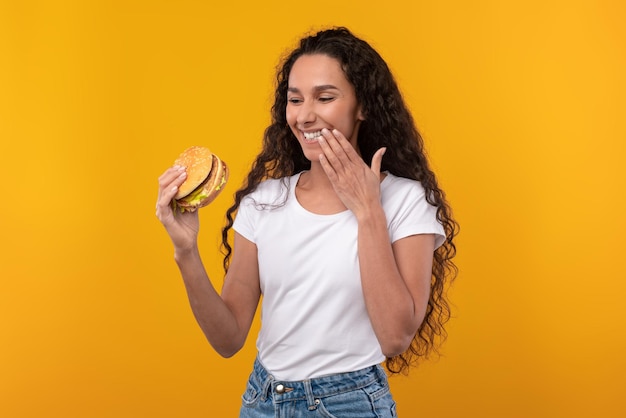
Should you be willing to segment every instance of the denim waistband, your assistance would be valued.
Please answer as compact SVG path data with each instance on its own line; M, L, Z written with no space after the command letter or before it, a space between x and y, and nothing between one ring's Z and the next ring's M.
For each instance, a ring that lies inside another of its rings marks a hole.
M261 398L273 397L275 403L296 400L307 400L310 407L316 404L315 399L339 394L365 387L377 381L387 384L387 376L381 365L375 365L356 371L335 374L299 381L290 381L276 380L263 366L257 357L254 363L252 376L262 390Z

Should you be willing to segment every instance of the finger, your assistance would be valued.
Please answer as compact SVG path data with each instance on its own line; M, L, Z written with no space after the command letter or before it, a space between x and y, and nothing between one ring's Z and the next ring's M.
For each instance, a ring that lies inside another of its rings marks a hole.
M334 170L338 170L342 168L342 163L339 158L336 151L341 151L341 146L337 142L335 137L331 134L329 130L323 128L322 132L322 136L319 137L318 142L323 152L322 156L324 157L324 161L328 166L333 168ZM322 161L321 157L319 161Z
M380 171L382 163L382 159L387 149L383 147L378 150L377 151L372 158L371 170L378 176L380 173Z
M323 128L322 135L319 139L320 147L321 145L323 151L330 164L334 167L336 171L348 170L352 170L352 164L364 163L352 145L341 132L336 129L332 131Z
M341 148L336 147L332 149L334 149L338 155L345 155L349 161L357 161L361 159L356 150L345 136L338 129L332 129L332 137L336 139L335 143Z
M162 190L168 188L173 185L180 185L185 180L186 176L186 171L184 167L176 166L167 170L160 176L158 180L159 184L159 190Z
M157 211L157 215L160 219L162 214L164 214L171 210L170 204L178 191L179 186L186 180L186 173L183 168L176 168L174 167L167 170L159 179L159 190L156 207Z
M185 167L179 166L174 166L167 169L158 179L159 185L162 186L166 186L176 179L181 173L185 172Z
M322 136L319 138L320 144L325 152L326 156L329 158L330 162L337 166L340 164L348 163L349 161L342 146L340 142L340 138L334 134L340 132L336 130L331 131L327 129L322 129Z
M329 161L325 154L320 154L319 159L321 165L326 174L329 179L333 184L337 181L338 177L334 167L332 165Z

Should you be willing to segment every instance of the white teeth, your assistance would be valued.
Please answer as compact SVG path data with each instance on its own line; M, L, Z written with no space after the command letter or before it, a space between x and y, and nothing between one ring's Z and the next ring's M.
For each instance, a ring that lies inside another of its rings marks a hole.
M303 133L305 138L311 140L321 136L321 129L320 131L308 133L306 132Z

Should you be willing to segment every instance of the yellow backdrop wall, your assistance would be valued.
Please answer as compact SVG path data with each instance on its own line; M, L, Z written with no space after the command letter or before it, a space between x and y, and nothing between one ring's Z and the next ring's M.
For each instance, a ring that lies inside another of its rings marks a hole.
M460 274L451 294L455 307L442 359L390 380L403 417L623 417L621 398L626 387L625 280L622 239L625 233L626 55L625 6L619 1L452 1L318 2L82 1L0 1L0 181L3 198L0 207L0 415L8 417L235 417L254 353L254 337L237 357L224 361L213 352L193 320L167 237L154 216L157 177L187 145L207 144L231 165L231 181L221 198L202 212L202 248L210 275L219 288L222 278L218 245L222 216L255 155L268 118L273 72L279 58L303 33L331 25L345 25L372 43L387 60L399 81L424 136L432 161L463 229L458 241Z

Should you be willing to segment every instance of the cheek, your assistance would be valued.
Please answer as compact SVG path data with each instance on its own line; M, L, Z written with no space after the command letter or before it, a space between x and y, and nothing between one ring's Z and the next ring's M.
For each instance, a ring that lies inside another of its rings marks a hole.
M288 106L286 109L286 115L287 123L291 125L295 123L297 114L292 108Z
M329 115L336 123L344 125L344 126L353 125L358 118L358 109L347 105L343 105L343 106L335 108Z
M357 112L347 111L342 112L340 117L335 118L334 122L335 122L337 128L345 131L349 134L355 129L359 122L358 116Z
M287 125L289 129L295 137L297 137L299 131L296 130L297 118L296 120L297 113L288 109L286 111L286 115Z

